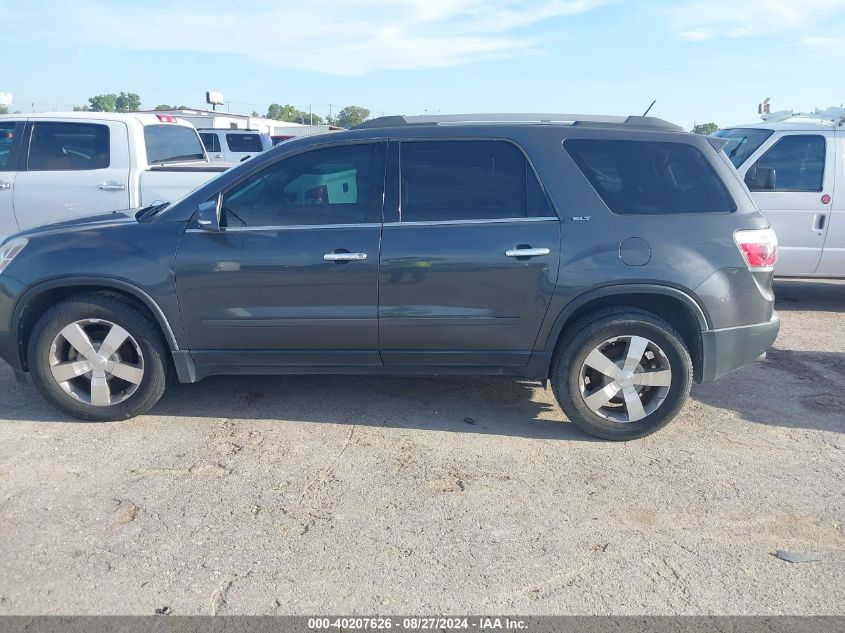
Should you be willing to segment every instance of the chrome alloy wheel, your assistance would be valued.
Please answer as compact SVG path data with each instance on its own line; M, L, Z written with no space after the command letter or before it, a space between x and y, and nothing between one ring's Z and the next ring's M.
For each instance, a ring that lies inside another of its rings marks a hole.
M144 358L138 343L125 329L114 323L100 319L87 319L75 322L63 328L55 338L49 351L49 363L52 376L61 389L80 402L101 407L122 403L136 392L144 377Z
M665 400L671 384L672 372L667 356L657 344L646 338L638 336L620 336L606 340L589 352L580 369L579 383L581 395L589 409L605 419L619 423L630 423L643 419L655 411Z

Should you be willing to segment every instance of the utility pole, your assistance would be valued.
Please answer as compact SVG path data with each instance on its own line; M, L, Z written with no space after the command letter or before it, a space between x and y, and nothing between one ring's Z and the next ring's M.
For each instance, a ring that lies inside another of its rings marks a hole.
M312 106L313 105L309 104L309 123L312 127L313 125L313 119Z

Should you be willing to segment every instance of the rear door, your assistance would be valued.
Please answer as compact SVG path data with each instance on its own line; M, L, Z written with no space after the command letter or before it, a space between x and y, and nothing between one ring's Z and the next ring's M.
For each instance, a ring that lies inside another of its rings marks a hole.
M0 241L19 230L14 214L13 203L14 184L16 179L18 159L18 150L24 127L24 122L4 119L0 123Z
M840 130L835 133L835 185L830 191L831 200L828 226L821 260L815 275L829 277L840 277L845 278L845 132Z
M776 232L779 240L779 255L775 274L784 275L812 275L818 267L830 222L831 206L827 200L833 189L835 166L834 132L830 131L789 131L773 136L740 170L758 206L767 218Z
M216 161L223 161L224 157L222 150L218 133L214 132L200 132L200 136L206 150L209 160Z
M129 157L127 128L123 122L87 120L30 120L24 132L22 167L15 180L14 195L14 211L21 230L46 224L123 209L129 208Z
M506 140L411 140L392 144L387 196L392 221L384 223L379 280L379 335L382 359L386 365L526 366L557 280L560 224L533 169L520 148Z
M260 134L256 132L228 132L224 134L225 154L226 160L232 162L239 162L247 159L260 153L264 150Z

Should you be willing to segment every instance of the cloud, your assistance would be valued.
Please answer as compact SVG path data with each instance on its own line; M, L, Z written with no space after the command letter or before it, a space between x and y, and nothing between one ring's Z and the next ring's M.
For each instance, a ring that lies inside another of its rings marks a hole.
M744 0L715 0L697 1L681 3L666 11L671 29L685 39L692 41L703 41L723 37L734 38L777 34L792 31L801 31L823 22L838 13L845 11L845 0Z
M845 55L845 38L833 36L810 36L799 40L798 44L802 47L822 56L835 56L840 57Z
M245 3L187 0L179 2L148 2L125 6L106 0L79 0L73 3L52 1L29 2L16 11L15 25L36 24L38 30L32 37L63 41L74 46L94 46L125 50L194 52L237 55L278 66L341 75L358 75L380 70L407 70L453 66L484 59L518 55L538 42L522 31L547 20L588 12L609 0L320 0L284 3L260 0Z

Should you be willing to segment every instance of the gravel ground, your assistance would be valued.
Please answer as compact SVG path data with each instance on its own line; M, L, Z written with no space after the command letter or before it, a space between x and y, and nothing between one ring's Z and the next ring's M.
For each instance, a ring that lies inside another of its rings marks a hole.
M655 436L623 445L590 440L566 422L550 391L533 382L495 378L245 377L213 379L172 389L151 414L123 423L70 423L45 404L31 387L17 386L7 365L0 366L0 614L150 614L166 605L174 614L451 613L592 614L842 614L845 610L845 283L779 282L782 333L768 359L710 385L698 386L678 420ZM779 549L820 555L821 561L793 564L772 555Z

